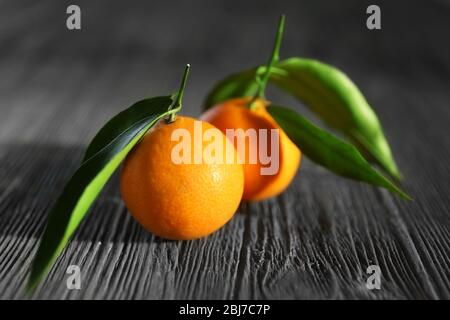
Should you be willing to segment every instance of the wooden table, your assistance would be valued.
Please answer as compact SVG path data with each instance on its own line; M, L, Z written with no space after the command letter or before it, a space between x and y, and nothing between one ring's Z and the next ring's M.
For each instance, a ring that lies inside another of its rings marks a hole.
M210 237L190 242L166 241L155 237L143 230L129 215L119 195L117 175L112 178L71 242L33 298L70 299L222 299L237 298L266 299L369 299L450 298L450 136L450 40L450 6L444 1L423 1L419 3L377 1L382 11L382 31L368 31L365 25L367 3L359 1L339 2L260 1L256 2L204 1L172 3L166 1L138 2L132 7L118 1L99 2L77 1L82 10L82 31L68 31L65 26L67 1L0 1L0 200L0 298L24 298L23 286L50 208L80 161L85 147L98 129L114 114L143 97L168 94L176 90L185 62L193 65L183 113L194 116L200 115L202 99L213 83L228 73L265 62L270 52L278 14L287 13L287 28L282 49L282 57L298 55L318 58L341 68L358 84L380 117L400 168L404 174L404 187L414 198L414 202L405 202L379 189L336 177L303 158L302 168L289 189L279 197L259 203L243 204L231 222ZM82 290L67 290L68 265L80 265L82 281ZM368 265L378 265L382 271L380 291L366 289ZM268 98L283 104L294 106L316 121L298 102L270 88Z

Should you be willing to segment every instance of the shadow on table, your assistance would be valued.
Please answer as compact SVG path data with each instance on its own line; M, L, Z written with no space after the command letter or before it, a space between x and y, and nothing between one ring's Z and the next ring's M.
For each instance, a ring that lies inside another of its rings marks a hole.
M56 201L65 185L78 167L84 153L85 147L78 145L38 144L25 143L10 145L6 144L0 145L0 235L6 235L24 238L38 237L42 235L49 212ZM78 241L121 242L174 242L154 236L142 228L131 216L124 205L120 196L118 174L114 173L96 200L75 234L73 239ZM245 206L240 206L239 211L246 213Z

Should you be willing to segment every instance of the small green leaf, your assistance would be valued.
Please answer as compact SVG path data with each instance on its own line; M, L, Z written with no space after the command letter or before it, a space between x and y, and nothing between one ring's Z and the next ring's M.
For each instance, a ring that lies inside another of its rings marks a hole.
M205 100L204 105L204 111L215 105L226 100L234 98L247 97L251 97L255 95L258 90L258 84L256 80L256 75L257 69L253 68L242 72L233 74L228 76L224 79L215 85L208 94Z
M343 141L317 127L294 111L290 109L278 106L270 105L267 109L275 120L291 139L307 157L318 164L339 175L352 179L362 181L367 183L385 188L390 191L399 195L405 199L410 200L410 197L386 178L374 169L369 164L353 145Z
M49 215L48 222L33 263L27 288L31 291L48 272L52 265L60 254L97 196L107 181L133 147L134 147L150 128L154 126L158 121L169 114L169 109L174 102L174 96L166 96L142 100L114 117L101 129L92 141L88 148L83 161L81 165L66 185Z
M358 88L344 73L333 67L315 60L294 57L280 62L272 68L270 80L278 86L300 100L323 120L325 124L340 131L352 141L361 152L376 162L388 173L397 179L402 178L391 153L388 143L385 138L378 118Z

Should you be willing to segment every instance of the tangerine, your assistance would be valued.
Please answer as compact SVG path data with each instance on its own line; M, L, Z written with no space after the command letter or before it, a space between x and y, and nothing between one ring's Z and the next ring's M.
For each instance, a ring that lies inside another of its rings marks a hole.
M254 154L261 155L258 144L251 144L247 139L245 145L245 149L237 148L239 155L244 160L244 188L243 199L251 201L257 200L261 200L275 196L285 190L294 177L299 167L301 158L301 152L280 127L266 110L268 102L262 99L258 98L252 103L252 108L247 108L252 98L239 98L226 101L211 108L202 115L201 119L210 123L219 128L222 132L226 133L228 129L241 129L245 130L252 129L279 129L278 142L278 171L274 174L269 175L263 174L261 169L265 166L260 157L253 163L249 161L249 155ZM267 137L267 152L272 153L270 137ZM236 146L237 141L233 138L233 142ZM260 135L257 139L261 139Z
M236 161L203 161L199 163L180 163L174 160L173 150L180 144L172 138L175 131L180 129L193 135L196 122L201 124L203 130L213 129L218 132L220 141L233 158L237 160L237 154L233 146L226 136L211 124L188 117L177 116L171 124L162 121L149 131L126 158L120 177L121 194L127 208L138 222L146 229L156 235L164 238L176 240L187 240L206 236L219 229L231 219L238 207L242 196L244 185L244 179L243 166ZM192 147L190 152L195 152L196 148ZM204 146L209 143L203 141Z

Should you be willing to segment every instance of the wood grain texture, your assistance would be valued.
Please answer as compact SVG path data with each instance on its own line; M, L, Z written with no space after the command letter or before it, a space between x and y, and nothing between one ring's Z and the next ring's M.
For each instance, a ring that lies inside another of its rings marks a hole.
M382 10L382 31L370 32L365 27L365 2L351 1L345 3L284 1L233 2L225 1L197 1L192 4L165 1L137 2L132 7L120 1L99 2L79 1L82 11L82 31L72 32L65 29L65 10L69 1L0 1L0 193L0 299L23 299L25 280L50 208L81 159L86 144L105 121L129 104L143 97L170 93L176 89L185 63L190 62L193 68L185 99L184 114L199 116L202 99L213 82L230 72L266 61L270 49L278 14L287 13L287 28L282 50L284 57L299 55L314 57L335 65L347 72L361 88L379 115L405 178L404 188L415 198L411 203L402 201L384 191L336 177L304 159L299 174L286 192L277 198L258 203L242 204L233 220L209 238L186 242L161 240L144 231L129 215L120 198L117 175L113 177L46 280L31 298L42 299L450 299L450 107L450 44L448 38L450 6L444 1L380 3ZM82 270L82 290L67 290L65 270L75 263ZM378 264L382 271L381 290L366 290L367 266ZM311 116L303 107L291 99L269 90L269 98L282 104L291 105Z

